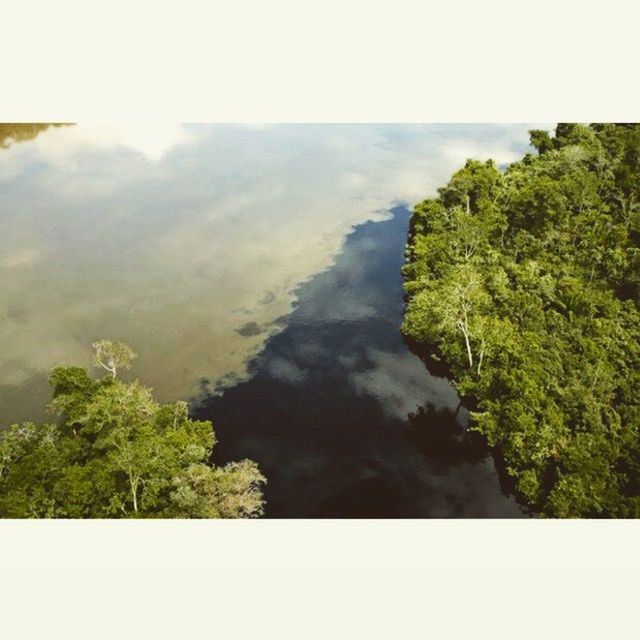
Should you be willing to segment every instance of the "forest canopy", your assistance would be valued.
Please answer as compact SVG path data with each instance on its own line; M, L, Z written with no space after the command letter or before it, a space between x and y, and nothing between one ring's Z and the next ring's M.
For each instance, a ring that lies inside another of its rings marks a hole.
M49 424L22 423L0 431L0 517L11 518L150 518L233 518L256 517L263 513L262 485L265 481L255 463L247 460L216 468L208 463L216 439L210 421L191 421L185 401L162 405L154 401L151 390L137 381L127 383L117 377L117 370L129 368L135 355L127 345L102 340L94 344L96 365L107 372L95 381L84 368L76 367L57 367L49 375L54 397L48 409L58 420Z
M500 172L493 162L468 161L434 197L417 204L413 213L404 271L407 304L403 330L410 339L450 367L460 392L474 403L472 428L482 433L500 456L518 494L534 512L551 517L640 517L640 124L559 124L553 136L545 131L530 131L531 143L537 150Z

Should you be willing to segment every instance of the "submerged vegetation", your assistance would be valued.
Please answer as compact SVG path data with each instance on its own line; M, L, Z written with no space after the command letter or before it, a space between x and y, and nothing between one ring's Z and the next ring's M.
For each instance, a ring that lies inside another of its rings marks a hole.
M214 468L208 463L215 440L211 422L190 420L185 402L160 405L154 401L150 390L137 381L128 383L117 378L117 371L130 367L134 354L126 345L103 340L93 344L96 351L94 364L107 371L101 379L93 380L85 369L77 367L56 367L49 376L54 396L49 408L59 419L53 424L18 423L0 432L0 517L93 518L143 517L186 518L220 518L255 517L263 513L263 500L260 487L265 481L255 463L247 460Z
M552 517L639 517L640 505L640 125L599 124L595 125L559 124L554 137L543 131L529 132L538 155L528 154L501 173L492 162L469 161L437 196L415 206L404 270L407 304L403 332L449 366L461 393L474 400L473 425L495 447L519 495L535 512Z

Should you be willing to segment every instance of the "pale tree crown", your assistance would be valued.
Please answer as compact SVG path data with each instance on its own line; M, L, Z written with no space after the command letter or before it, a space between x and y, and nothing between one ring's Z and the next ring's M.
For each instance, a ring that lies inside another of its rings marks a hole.
M93 343L93 347L95 350L93 361L94 366L101 367L110 373L113 378L116 378L118 369L130 369L132 361L137 356L130 347L120 342L114 342L104 339Z

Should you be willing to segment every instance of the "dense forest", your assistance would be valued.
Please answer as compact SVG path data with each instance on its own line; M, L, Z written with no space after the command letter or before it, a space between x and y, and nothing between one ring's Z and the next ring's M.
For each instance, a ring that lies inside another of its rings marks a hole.
M208 464L215 438L211 422L190 420L185 402L161 405L154 401L150 390L137 381L128 383L118 379L118 371L130 367L134 353L125 345L104 340L95 343L95 365L105 373L94 381L85 369L77 367L57 367L49 375L54 397L49 408L57 420L49 424L22 423L0 431L0 517L92 518L151 517L174 518L235 518L260 516L263 510L261 486L265 481L254 462L246 460L218 467Z
M550 517L640 517L640 124L559 124L553 137L541 129L529 132L536 151L501 171L491 162L468 161L434 197L416 205L412 218L404 272L407 303L403 331L423 352L448 367L460 392L474 407L472 428L482 433L496 453L521 500L535 513Z

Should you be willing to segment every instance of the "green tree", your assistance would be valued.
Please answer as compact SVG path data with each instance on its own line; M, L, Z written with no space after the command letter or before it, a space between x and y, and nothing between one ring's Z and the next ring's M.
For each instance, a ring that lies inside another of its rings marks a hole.
M150 390L138 382L127 383L115 378L113 371L131 361L132 353L125 345L117 345L111 351L102 340L96 348L100 359L107 358L108 375L93 381L86 371L77 367L61 367L53 370L50 377L54 395L49 409L58 419L55 424L19 424L0 432L0 516L20 518L27 517L138 517L240 518L260 516L263 511L262 485L265 481L254 462L247 460L217 468L208 464L215 438L211 422L190 420L185 402L162 405L155 402Z
M132 361L137 355L126 345L119 342L115 343L104 339L93 343L95 353L93 362L95 366L103 368L111 374L114 379L117 375L117 369L127 369L131 368Z
M553 142L548 132L543 130L529 130L531 145L535 147L539 154L539 156L553 148Z
M559 123L554 137L542 131L529 132L539 157L528 155L499 174L492 163L468 162L434 198L417 204L412 218L404 272L407 305L402 331L449 364L460 392L476 399L472 428L482 433L500 456L520 496L535 512L558 517L599 516L640 516L640 214L640 125L586 124Z

